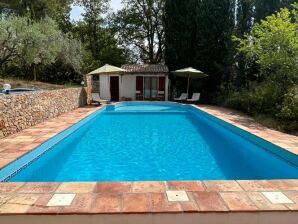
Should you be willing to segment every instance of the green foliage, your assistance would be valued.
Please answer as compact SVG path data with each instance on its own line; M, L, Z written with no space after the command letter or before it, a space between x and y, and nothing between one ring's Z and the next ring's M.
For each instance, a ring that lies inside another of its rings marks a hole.
M80 82L82 72L86 73L106 63L113 64L117 66L127 63L130 57L129 52L126 47L119 47L115 31L107 26L104 16L109 11L109 0L4 0L0 2L0 16L1 14L0 27L1 31L0 36L0 71L2 76L21 76L26 79L37 78L46 82L61 83L67 82L70 80ZM70 23L70 13L72 4L78 5L84 8L83 21Z
M255 9L253 13L256 22L259 22L267 16L272 14L274 13L281 8L290 6L292 4L296 2L296 0L252 0L244 0L253 2Z
M250 33L245 34L242 39L234 37L235 42L238 43L238 53L245 55L246 61L252 61L259 67L255 74L256 81L254 85L248 85L246 89L231 93L225 102L227 106L231 106L252 114L266 114L280 121L284 130L298 130L298 66L297 62L298 58L298 36L297 32L298 24L298 4L293 4L290 9L284 8L256 24Z
M241 110L251 115L256 118L256 120L266 126L277 129L283 131L292 132L297 133L298 127L298 87L296 86L290 89L288 93L284 95L280 95L279 92L278 85L273 82L269 83L264 82L259 85L252 87L248 90L244 90L232 93L228 96L224 96L224 106L231 107L236 109Z
M26 29L25 27L26 27L28 23L26 18L10 17L9 19L1 21L0 24L0 62L1 70L4 70L8 63L11 63L18 59L19 59L21 51L23 47L22 41L23 42L19 36L21 32L23 34Z
M61 60L65 64L77 71L81 68L81 48L79 42L65 35L60 31L56 22L48 17L36 22L26 17L9 16L11 17L0 21L0 63L2 70L5 70L8 65L14 65L25 71L31 71L34 76L34 80L36 80L36 69L53 64L58 60Z
M83 15L83 22L78 23L75 31L79 31L78 36L83 35L84 40L81 41L83 42L87 42L87 46L89 50L91 50L92 54L95 59L98 59L98 53L101 49L100 46L101 26L103 26L104 20L102 16L103 14L107 12L108 7L107 2L108 4L108 0L77 0L76 2L79 6L83 7L84 11L85 11Z
M222 81L226 79L231 72L232 64L232 45L231 36L234 30L235 4L234 0L206 0L198 1L194 0L186 1L175 1L167 0L165 6L165 14L164 18L165 30L165 60L171 71L189 66L194 67L208 74L210 76L204 80L192 80L193 91L202 91L202 89L195 89L195 86L201 86L197 83L204 83L203 88L203 99L210 98L218 89ZM185 84L180 86L175 77L171 80L180 90L184 90Z
M251 33L245 35L244 39L239 39L239 51L245 53L249 60L254 59L260 67L260 75L264 78L268 78L273 79L282 84L284 88L298 81L298 66L296 62L298 59L298 35L296 31L298 23L298 14L297 10L298 4L295 4L293 10L290 11L286 8L275 14L266 18L266 20L262 20L261 23L255 25Z
M20 38L18 42L22 44L22 48L20 54L21 59L20 63L32 68L35 69L35 66L40 65L48 65L54 63L58 55L61 51L62 43L62 35L58 28L57 24L50 18L46 17L45 19L40 20L40 22L32 22L28 19L28 24L20 33L16 28L16 32L19 38ZM34 73L34 80L36 80L36 77ZM32 71L35 72L35 70Z
M273 114L276 112L276 108L277 104L280 100L279 90L277 85L273 82L265 82L258 84L252 83L249 91L247 90L243 90L238 92L234 92L229 95L225 97L225 106L235 108L246 112L250 114L262 113Z
M108 10L108 2L110 1L104 0L77 0L76 4L84 8L83 20L75 24L73 28L73 33L76 38L80 39L84 46L86 50L83 55L84 65L84 72L89 72L94 69L102 65L107 63L119 66L128 62L129 56L128 52L125 48L117 46L118 44L115 31L106 25L103 16Z
M0 11L2 15L7 16L12 15L10 14L21 16L26 16L30 17L30 19L34 20L38 20L47 17L47 16L53 18L58 24L60 28L64 31L69 31L71 25L69 21L70 19L71 3L72 5L73 0L2 0L0 4Z
M124 5L123 9L119 11L111 17L111 26L117 31L119 40L122 46L127 46L131 48L133 54L137 55L137 61L139 58L142 62L149 63L159 63L163 60L164 46L164 32L162 20L163 15L164 11L164 6L165 0L146 0L142 1L134 0L123 0L122 3Z
M165 60L170 70L174 70L190 66L194 66L195 62L195 47L197 42L196 38L198 34L196 30L197 28L197 14L199 1L194 0L186 1L175 1L167 0L165 3L164 24L165 34Z
M60 48L57 60L68 66L70 66L74 71L79 72L81 71L83 63L83 52L84 50L82 46L81 42L76 39L72 38L73 37L68 34L62 34L61 48Z
M283 101L281 105L281 109L279 115L278 113L278 117L289 120L296 120L297 123L298 121L298 85L296 85L296 86L289 90L289 91L284 97Z

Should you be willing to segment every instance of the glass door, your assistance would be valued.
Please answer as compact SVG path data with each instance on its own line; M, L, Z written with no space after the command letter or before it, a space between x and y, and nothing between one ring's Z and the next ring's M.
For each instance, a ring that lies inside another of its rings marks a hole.
M151 90L150 92L151 86L151 81L150 77L144 77L144 99L146 100L150 100L151 94Z
M158 78L156 77L151 77L151 98L152 100L156 100L158 96Z
M158 78L156 77L144 77L144 99L147 100L156 100L158 96Z

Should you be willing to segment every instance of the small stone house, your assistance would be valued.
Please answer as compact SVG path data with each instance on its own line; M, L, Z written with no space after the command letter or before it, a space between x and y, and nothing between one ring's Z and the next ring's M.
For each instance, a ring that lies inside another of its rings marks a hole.
M121 68L126 70L126 72L118 74L110 74L93 75L92 80L92 92L94 93L99 92L101 99L113 101L168 101L169 81L168 75L169 73L168 67L164 65L156 65L150 64L136 65L128 64L121 67Z

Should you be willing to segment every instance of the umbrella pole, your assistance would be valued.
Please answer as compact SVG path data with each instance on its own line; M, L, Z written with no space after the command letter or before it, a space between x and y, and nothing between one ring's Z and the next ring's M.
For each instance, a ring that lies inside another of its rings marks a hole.
M188 77L187 91L187 97L188 99L189 90L189 86L190 82L189 84L190 80L190 74Z

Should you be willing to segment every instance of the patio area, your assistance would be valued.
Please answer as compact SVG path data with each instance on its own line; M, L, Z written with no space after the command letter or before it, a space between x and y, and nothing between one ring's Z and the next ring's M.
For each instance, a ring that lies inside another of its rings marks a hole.
M191 223L197 222L206 223L297 223L298 213L298 180L260 180L256 181L235 180L231 181L207 181L141 182L109 182L67 183L0 183L0 217L1 223L24 223L24 216L31 216L30 223L53 223L62 220L66 223L97 223L104 220L108 223ZM71 126L101 108L99 107L87 107L77 109L71 112L29 128L0 140L1 168L25 154L57 134ZM292 136L268 129L256 123L248 117L240 113L227 109L210 106L199 106L200 109L284 148L294 154L298 155L298 137Z

